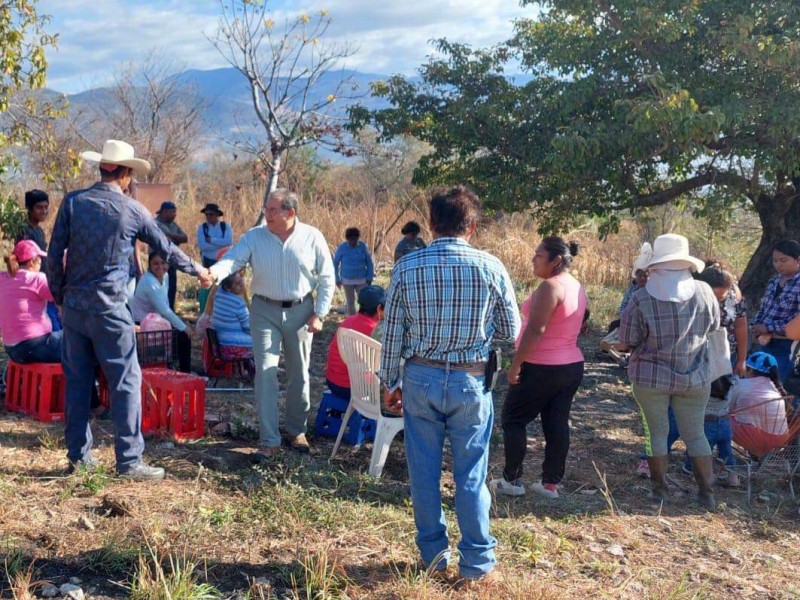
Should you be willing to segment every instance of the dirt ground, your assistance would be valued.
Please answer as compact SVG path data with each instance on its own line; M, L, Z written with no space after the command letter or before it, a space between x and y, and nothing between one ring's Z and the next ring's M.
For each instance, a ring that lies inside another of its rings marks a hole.
M252 392L207 392L207 416L212 422L230 422L235 435L223 434L184 444L148 439L146 460L168 469L167 481L150 485L114 480L112 423L102 420L93 422L98 456L107 472L63 476L66 464L61 425L39 423L5 411L0 412L0 554L5 554L4 598L12 595L8 581L15 572L30 570L33 581L61 584L76 576L90 598L125 598L141 570L140 557L185 559L197 580L213 585L223 598L437 598L441 597L562 598L571 595L605 598L800 598L795 554L798 544L798 503L790 497L785 481L754 481L754 499L748 504L745 490L717 486L718 511L711 515L692 501L693 481L680 471L682 447L679 442L671 461L672 502L661 506L648 501L648 483L634 474L643 443L641 425L623 369L594 356L599 331L583 341L587 359L585 379L572 410L572 443L561 499L547 500L531 495L515 499L497 498L493 510L493 532L498 539L499 580L492 589L462 592L428 578L418 565L402 441L395 440L381 480L366 476L372 444L355 449L343 447L335 462L327 462L333 440L311 436L312 453L304 457L288 452L265 468L252 465L254 414ZM325 353L336 323L329 322L313 344L311 431L324 384ZM528 485L537 479L544 442L537 422L530 427L525 479ZM502 433L496 421L491 450L490 479L502 470ZM446 466L443 484L445 509L456 541L452 479ZM505 395L503 382L494 397L498 416Z

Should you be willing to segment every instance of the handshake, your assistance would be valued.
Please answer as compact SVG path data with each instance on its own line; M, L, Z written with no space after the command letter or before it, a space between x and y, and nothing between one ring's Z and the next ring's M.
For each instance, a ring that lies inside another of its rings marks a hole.
M215 283L215 279L208 269L204 268L200 268L199 272L197 277L200 287L204 289L208 289Z

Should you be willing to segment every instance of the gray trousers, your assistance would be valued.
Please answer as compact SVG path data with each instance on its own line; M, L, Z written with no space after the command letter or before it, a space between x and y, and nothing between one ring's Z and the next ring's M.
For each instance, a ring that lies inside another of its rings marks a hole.
M251 330L256 371L255 382L255 392L259 417L259 445L263 447L278 447L281 442L279 430L279 402L278 365L280 354L283 348L288 382L285 403L286 408L285 427L287 434L292 437L306 432L307 420L310 410L309 372L310 354L313 336L307 329L307 322L314 313L313 299L309 296L300 304L287 308L271 304L258 297L253 298L250 317Z
M68 459L73 462L90 459L93 440L89 422L91 398L95 382L95 365L99 364L106 378L110 395L111 416L115 426L116 471L123 472L139 463L145 446L141 431L141 370L137 359L134 326L130 313L123 305L110 313L97 314L66 308L63 313L62 363L66 381L65 408L65 438Z
M366 283L362 284L343 284L346 301L346 309L347 315L353 315L357 314L356 299L359 291L365 287L366 287Z
M671 405L674 412L679 431L690 457L710 456L711 450L704 429L705 410L710 394L710 386L693 388L682 392L672 392L655 389L633 383L632 388L635 399L641 408L646 441L646 452L649 457L667 456L668 452L669 421L668 410Z

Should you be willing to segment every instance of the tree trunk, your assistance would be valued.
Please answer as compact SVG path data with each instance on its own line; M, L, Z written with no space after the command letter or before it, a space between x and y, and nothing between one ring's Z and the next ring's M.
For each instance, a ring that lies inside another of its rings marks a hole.
M761 194L756 203L756 208L762 228L762 234L758 247L750 259L740 281L740 286L750 308L754 312L758 307L768 282L775 273L772 263L772 247L778 242L785 239L800 240L800 197L791 187L775 196Z
M278 179L280 172L282 161L281 153L277 152L272 154L268 184L263 198L263 202L265 205L270 195L270 194L278 188ZM264 225L265 221L263 210L259 215L255 224L256 227Z
M270 194L278 188L278 180L282 165L282 158L280 152L273 152L271 160L271 166L267 189L265 190L264 202L266 202Z

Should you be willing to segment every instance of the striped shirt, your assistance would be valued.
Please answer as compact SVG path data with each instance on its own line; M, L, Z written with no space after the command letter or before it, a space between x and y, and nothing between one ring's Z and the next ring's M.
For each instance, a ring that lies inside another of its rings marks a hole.
M777 275L770 280L762 300L760 308L752 324L764 324L769 332L778 335L785 335L785 325L800 313L800 273L787 280L783 286L780 285L781 276Z
M252 347L252 340L250 332L249 312L245 300L239 296L219 287L214 298L214 302L212 318L213 327L217 333L221 345Z
M628 371L631 381L645 387L673 392L683 391L709 385L711 381L707 335L720 327L719 303L710 287L705 282L695 281L695 294L685 302L674 302L658 300L651 296L644 287L633 295L625 312L622 316L618 332L620 340L632 348Z
M380 378L390 390L396 388L400 379L400 360L418 356L432 360L461 363L487 360L492 338L503 340L514 340L520 329L520 319L512 282L505 268L497 258L474 248L465 239L444 237L434 240L428 248L407 255L395 264L386 299Z
M252 268L253 276L251 290L252 294L282 301L297 301L316 291L315 314L322 319L329 311L335 288L334 269L330 251L321 231L296 220L294 230L284 243L265 226L258 226L251 229L240 238L239 242L226 253L224 258L211 267L210 271L219 281L249 264Z

